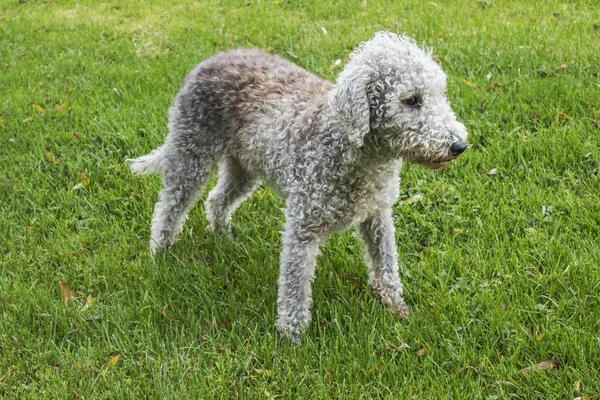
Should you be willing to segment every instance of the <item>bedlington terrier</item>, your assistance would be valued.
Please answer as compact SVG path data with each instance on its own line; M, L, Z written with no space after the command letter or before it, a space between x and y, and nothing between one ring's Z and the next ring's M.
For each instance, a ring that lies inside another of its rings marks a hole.
M219 180L204 204L209 226L215 232L228 232L233 211L264 181L285 200L285 222L282 241L278 297L278 328L296 342L310 321L311 289L319 247L335 232L356 227L364 244L364 251L369 270L369 285L383 304L402 316L408 315L408 308L403 299L403 287L399 278L392 209L399 196L399 172L403 161L440 169L467 149L467 132L463 124L458 122L446 98L446 76L429 52L422 50L411 39L388 32L380 32L354 50L334 85L283 59L255 49L239 49L217 54L200 63L186 78L169 113L169 132L163 145L149 154L130 161L132 171L138 174L161 173L163 185L152 219L150 246L153 252L164 249L174 243L188 214L214 169L219 166Z

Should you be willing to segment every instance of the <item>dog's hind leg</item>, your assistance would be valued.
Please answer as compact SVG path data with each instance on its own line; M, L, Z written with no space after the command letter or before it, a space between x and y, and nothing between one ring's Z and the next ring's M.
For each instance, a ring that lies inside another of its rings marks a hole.
M231 157L229 157L222 162L219 169L219 178L217 184L211 191L205 203L205 209L207 218L211 229L215 232L229 232L230 228L231 216L236 209L243 201L249 197L259 184L259 180L254 178L240 165L239 161Z
M165 160L163 168L163 189L159 195L159 202L156 203L152 220L150 247L153 252L164 249L174 243L183 226L185 219L201 193L202 188L208 179L215 165L214 158L210 157L202 157L186 149L171 153Z
M401 317L408 317L408 308L403 299L403 287L399 279L397 253L395 242L394 228L391 208L380 211L369 217L359 225L359 231L365 247L365 258L370 269L369 274L369 283L373 291L381 300L383 304L397 313Z

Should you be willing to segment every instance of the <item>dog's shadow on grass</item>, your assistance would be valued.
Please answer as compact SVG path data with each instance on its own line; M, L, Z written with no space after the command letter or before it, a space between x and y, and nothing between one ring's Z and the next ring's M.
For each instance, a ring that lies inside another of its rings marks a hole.
M283 214L276 208L277 204L269 204L266 211L263 204L257 205L253 200L242 205L232 224L232 235L214 233L208 230L203 207L197 207L191 214L178 241L169 250L154 257L148 270L151 287L157 303L168 305L168 312L163 313L164 317L190 325L190 329L196 330L200 327L226 329L236 325L248 326L253 330L274 327L276 315L277 281L279 272L280 232L283 222Z

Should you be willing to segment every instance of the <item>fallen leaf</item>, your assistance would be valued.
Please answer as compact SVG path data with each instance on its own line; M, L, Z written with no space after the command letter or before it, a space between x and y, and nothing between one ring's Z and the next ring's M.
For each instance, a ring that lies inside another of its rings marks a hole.
M397 346L395 345L390 344L386 342L385 345L387 350L389 351L396 352L400 352L405 350L410 349L410 346L408 344L404 343L401 344Z
M44 114L45 110L45 109L37 104L33 103L31 106L36 110L42 114Z
M568 68L567 64L562 64L562 65L556 68L555 71L564 70Z
M120 355L117 355L113 357L107 362L107 366L109 367L112 367L116 365L119 361L120 357Z
M78 143L79 144L83 143L81 138L78 134L77 132L73 132L73 136L74 136Z
M37 218L37 216L34 216L32 220L28 223L28 225L27 229L30 231L32 230L35 222Z
M83 172L80 172L80 175L84 185L86 188L90 188L91 186L91 185L88 179Z
M496 380L489 385L490 387L495 388L499 387L501 385L505 385L509 386L513 388L518 388L518 386L511 382L510 381Z
M558 115L559 121L563 123L569 120L569 119L568 115L562 112L558 112Z
M44 152L43 155L45 159L49 162L54 165L57 165L62 163L62 160L55 157L50 153L48 152Z
M93 299L91 294L89 294L86 299L86 301L84 305L81 310L82 311L84 311L91 307L92 303L93 303Z
M218 354L222 354L226 349L226 347L224 345L217 342L216 344L215 342L215 349Z
M351 287L351 291L354 292L360 287L364 285L365 281L361 280L357 280Z
M64 108L68 105L68 102L66 102L62 103L62 104L55 107L55 110L58 111L62 110Z
M63 300L67 306L71 305L74 297L76 293L76 291L72 290L70 290L64 282L60 281L58 286L59 290L61 293Z
M560 364L560 360L558 359L551 359L553 360L548 360L526 368L522 369L521 372L525 374L529 374L536 370L547 370L555 368L559 366Z
M490 175L495 175L497 174L497 170L498 169L494 168L490 170L490 172L489 170L487 174Z
M477 374L481 373L480 372L478 369L470 365L467 365L466 367L460 368L458 372L461 373L466 371L467 370L471 370L475 372Z
M162 315L168 320L172 322L179 322L179 320L175 319L173 319L167 316L167 311L166 313L167 305L165 305L162 310Z
M414 352L414 355L421 357L425 355L425 350L424 348L419 350L418 350Z

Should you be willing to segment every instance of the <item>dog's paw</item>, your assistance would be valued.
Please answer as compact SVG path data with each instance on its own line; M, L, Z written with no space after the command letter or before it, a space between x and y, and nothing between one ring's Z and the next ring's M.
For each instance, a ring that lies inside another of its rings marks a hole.
M406 303L402 303L404 304L399 305L395 311L395 314L399 319L404 320L408 320L410 316L410 311L408 306Z

